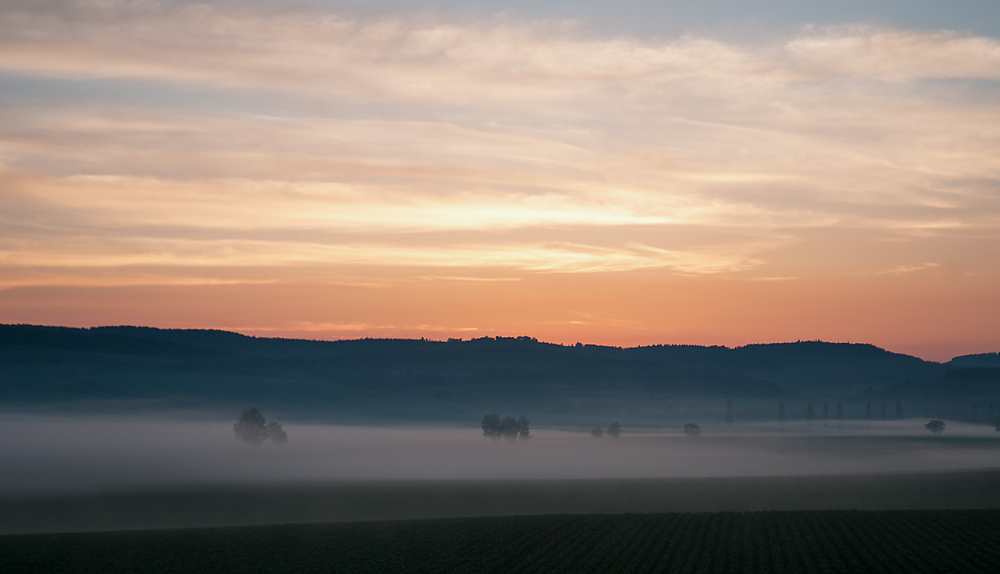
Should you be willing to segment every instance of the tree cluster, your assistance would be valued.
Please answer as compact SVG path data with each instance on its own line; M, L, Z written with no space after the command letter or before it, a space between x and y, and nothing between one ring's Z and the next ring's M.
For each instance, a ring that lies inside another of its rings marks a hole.
M610 425L606 431L600 426L595 426L590 432L591 435L596 438L602 438L605 434L615 439L619 438L622 432L622 426L617 422L615 422Z
M287 434L282 428L281 424L273 421L267 424L262 414L255 407L244 411L234 427L237 439L253 444L258 445L268 440L274 443L287 443Z
M701 432L700 426L694 423L686 423L684 426L684 434L688 436L695 437L700 436Z
M516 420L512 417L507 417L501 420L500 416L496 413L484 415L482 423L483 435L495 441L502 438L508 441L515 441L519 438L526 441L530 438L529 423L528 419L522 415Z

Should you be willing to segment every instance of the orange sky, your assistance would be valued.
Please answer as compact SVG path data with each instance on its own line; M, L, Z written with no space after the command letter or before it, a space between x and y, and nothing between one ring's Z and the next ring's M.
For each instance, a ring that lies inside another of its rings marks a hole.
M527 334L552 342L738 344L806 339L866 342L932 359L1000 349L1000 43L990 36L857 25L800 28L747 41L695 33L656 39L584 32L571 22L517 18L373 17L183 4L68 1L0 6L0 79L0 321L81 326L118 324L229 329L261 335L331 338L382 336L437 338Z

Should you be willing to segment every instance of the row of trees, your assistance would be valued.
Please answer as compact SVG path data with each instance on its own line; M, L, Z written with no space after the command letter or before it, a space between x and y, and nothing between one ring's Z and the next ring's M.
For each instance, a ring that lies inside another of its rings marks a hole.
M1000 432L1000 419L996 415L993 404L989 403L985 422L994 426L995 430ZM818 416L812 403L807 403L805 417L807 421L815 420ZM971 422L976 423L983 422L980 418L978 403L973 403L971 410ZM896 401L892 419L904 419L902 403ZM867 402L864 416L864 420L874 420L875 418L872 402ZM886 404L882 403L879 410L878 420L888 420ZM835 419L840 420L844 419L842 403L837 402ZM828 404L823 402L821 419L826 420L830 419ZM778 418L782 423L785 419L784 403L779 403ZM730 425L732 421L731 410L731 403L727 403L727 414L726 421Z
M924 425L926 429L935 434L941 434L945 428L945 423L935 418ZM700 436L701 432L701 428L696 423L688 423L684 425L684 434L694 437ZM996 430L1000 433L1000 422L996 426Z
M522 415L516 420L512 417L507 417L501 420L500 416L496 413L484 415L482 423L483 435L495 441L502 438L508 441L515 441L519 438L525 441L530 438L529 422L527 418Z
M514 442L519 438L526 441L531 438L528 419L523 415L516 419L512 417L501 418L496 412L483 416L482 427L484 436L495 441L502 439ZM271 438L276 442L284 442L287 438L278 423L263 424L263 417L254 409L246 410L236 426L237 436L243 440L258 443L272 436L268 433L280 432L280 438ZM589 433L595 438L609 436L615 439L621 437L622 427L618 422L614 422L606 430L600 426L593 427ZM944 421L935 419L926 424L925 428L936 434L942 433L945 427ZM695 423L685 423L683 434L696 437L701 435L701 427ZM725 423L730 426L735 419L731 400L726 405ZM806 419L810 421L816 419L816 412L812 403L808 403L806 409ZM778 418L781 423L786 420L784 403L779 401ZM902 403L896 402L894 418L899 419L903 418ZM843 420L843 404L836 402L836 420ZM823 403L821 419L830 419L828 403ZM872 419L872 406L869 401L866 410L866 419ZM886 408L884 403L881 407L881 419L886 420ZM995 429L1000 433L1000 419L995 424ZM989 411L993 412L992 403Z
M835 403L835 414L831 415L831 410L829 404L824 402L819 413L812 402L806 404L805 417L806 421L817 420L841 420L845 419L843 403L839 402ZM970 413L970 422L977 423L985 422L995 426L996 431L1000 432L1000 417L997 417L993 404L989 402L985 420L981 418L978 403L973 403ZM881 404L876 417L874 405L867 401L863 419L868 420L889 420L887 405ZM725 423L730 426L735 419L732 402L726 402ZM904 419L904 414L902 402L895 402L892 419ZM784 422L786 418L786 411L784 402L778 402L778 422Z
M807 421L815 420L818 418L822 420L844 420L844 414L843 404L840 401L835 404L836 413L832 418L828 403L824 402L822 405L822 410L818 417L814 406L811 402L806 405L805 417ZM903 414L902 403L896 401L893 419L903 419ZM783 402L779 402L778 409L778 421L783 423L786 419L785 406ZM873 411L871 402L867 402L864 418L868 420L873 420ZM886 405L882 403L880 413L880 420L887 420L887 414ZM731 403L727 405L727 424L731 424L732 420L730 414Z

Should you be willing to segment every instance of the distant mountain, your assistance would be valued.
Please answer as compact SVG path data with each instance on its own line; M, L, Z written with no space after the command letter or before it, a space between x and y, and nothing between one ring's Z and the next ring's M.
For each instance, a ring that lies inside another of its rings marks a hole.
M959 356L950 360L946 365L954 368L977 367L996 368L1000 368L1000 353L984 353L980 354L975 354Z
M713 368L774 382L790 392L817 397L840 397L900 385L921 385L941 380L946 369L941 364L922 360L908 355L893 353L869 344L835 343L805 341L792 343L756 344L729 349L724 347L666 346L641 347L630 351L645 357L655 357L658 361Z
M797 402L834 400L855 401L951 396L963 401L972 393L991 393L989 385L971 384L947 366L861 344L802 342L737 347L657 346L626 348L588 345L566 346L539 342L529 337L439 341L388 339L364 339L333 342L251 337L219 330L183 330L125 326L84 329L0 324L0 408L41 410L204 409L226 413L251 404L301 419L349 422L424 421L474 421L485 412L526 413L563 423L608 418L647 420L680 412L689 417L732 400L762 413L779 401Z

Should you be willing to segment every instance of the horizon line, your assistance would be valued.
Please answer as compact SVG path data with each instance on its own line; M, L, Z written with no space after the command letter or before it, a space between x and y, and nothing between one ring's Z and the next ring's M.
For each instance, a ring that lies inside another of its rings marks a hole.
M955 358L986 355L998 355L1000 352L971 353L952 357L949 361L939 361L929 360L910 354L893 351L869 342L835 341L828 341L820 339L763 342L732 346L720 344L709 345L685 343L654 343L646 345L624 346L579 342L568 344L539 340L538 338L526 335L515 336L491 335L466 339L459 337L448 337L444 339L401 337L368 337L324 339L297 337L265 336L245 333L235 329L187 327L160 327L145 325L110 324L85 327L75 327L64 325L50 325L27 323L0 323L0 327L33 327L59 329L92 330L116 328L148 329L162 331L211 331L233 334L248 338L264 340L277 340L328 343L363 341L405 341L447 344L452 343L483 341L513 341L563 347L564 348L585 347L626 350L656 347L679 347L720 348L730 350L737 350L742 348L811 343L818 343L828 345L846 345L870 347L887 353L915 358L924 362L944 364Z

